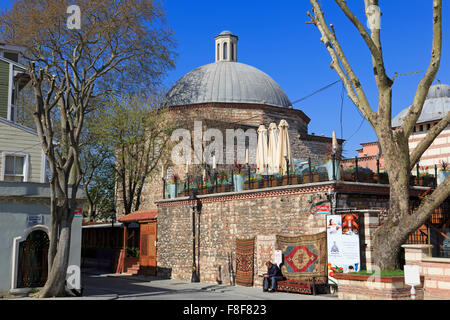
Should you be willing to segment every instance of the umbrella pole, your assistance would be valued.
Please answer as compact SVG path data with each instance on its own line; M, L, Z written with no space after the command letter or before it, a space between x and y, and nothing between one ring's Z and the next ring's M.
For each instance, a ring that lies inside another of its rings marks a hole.
M288 157L285 157L286 165L287 181L287 185L290 185L289 168L289 161Z
M251 186L251 178L250 173L251 175L250 170L250 166L251 165L247 164L248 170L248 182L249 190L252 189Z

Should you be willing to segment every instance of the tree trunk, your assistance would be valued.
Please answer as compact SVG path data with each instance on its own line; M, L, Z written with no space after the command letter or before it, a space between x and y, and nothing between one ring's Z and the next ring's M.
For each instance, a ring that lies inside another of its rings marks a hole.
M389 174L390 192L388 217L382 226L378 227L374 234L372 241L372 246L373 264L383 270L390 270L399 269L399 256L401 249L409 234L405 219L409 214L410 194L409 177L410 173L409 166L409 149L407 140L400 137L392 138L390 130L381 130L378 135L385 159L385 164ZM386 129L391 126L385 125Z
M69 260L70 246L71 230L72 218L68 211L70 210L66 207L67 212L63 216L65 217L61 220L59 236L57 243L57 251L52 262L52 266L48 275L48 278L44 287L39 294L39 298L55 297L66 296L67 294L65 288L67 271ZM57 208L61 210L63 208Z

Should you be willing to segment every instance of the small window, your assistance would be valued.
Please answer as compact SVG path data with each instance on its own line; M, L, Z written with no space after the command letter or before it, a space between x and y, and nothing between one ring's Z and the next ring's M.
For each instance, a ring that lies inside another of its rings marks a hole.
M231 60L234 61L234 45L235 44L231 43Z
M430 130L431 126L432 125L428 124L426 125L427 131Z
M220 44L217 44L217 61L221 60L220 59Z
M420 132L425 131L423 129L423 125L421 125L420 124L419 129Z
M26 178L26 166L25 168L26 160L26 156L22 155L6 154L4 157L4 181L14 181L21 182L26 181L25 176Z
M223 59L226 60L227 58L227 45L226 41L223 45Z

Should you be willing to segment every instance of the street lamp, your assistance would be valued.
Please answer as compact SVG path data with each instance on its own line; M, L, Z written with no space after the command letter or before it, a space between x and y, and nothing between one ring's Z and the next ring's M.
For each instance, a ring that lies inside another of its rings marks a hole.
M189 200L192 201L192 235L193 255L193 260L192 271L191 282L200 282L196 262L196 253L195 255L196 247L196 243L195 238L196 240L195 225L195 213L198 207L198 199L194 191L192 195L189 196Z

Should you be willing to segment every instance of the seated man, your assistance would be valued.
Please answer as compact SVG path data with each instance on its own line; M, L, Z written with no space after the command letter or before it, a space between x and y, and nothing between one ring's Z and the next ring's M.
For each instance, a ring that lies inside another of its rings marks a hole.
M268 262L267 260L266 265L268 269L268 273L264 275L263 286L263 290L264 292L268 291L269 284L269 279L271 282L271 290L269 290L269 292L274 292L276 291L277 281L283 280L283 277L281 271L277 265L273 264L269 261Z

